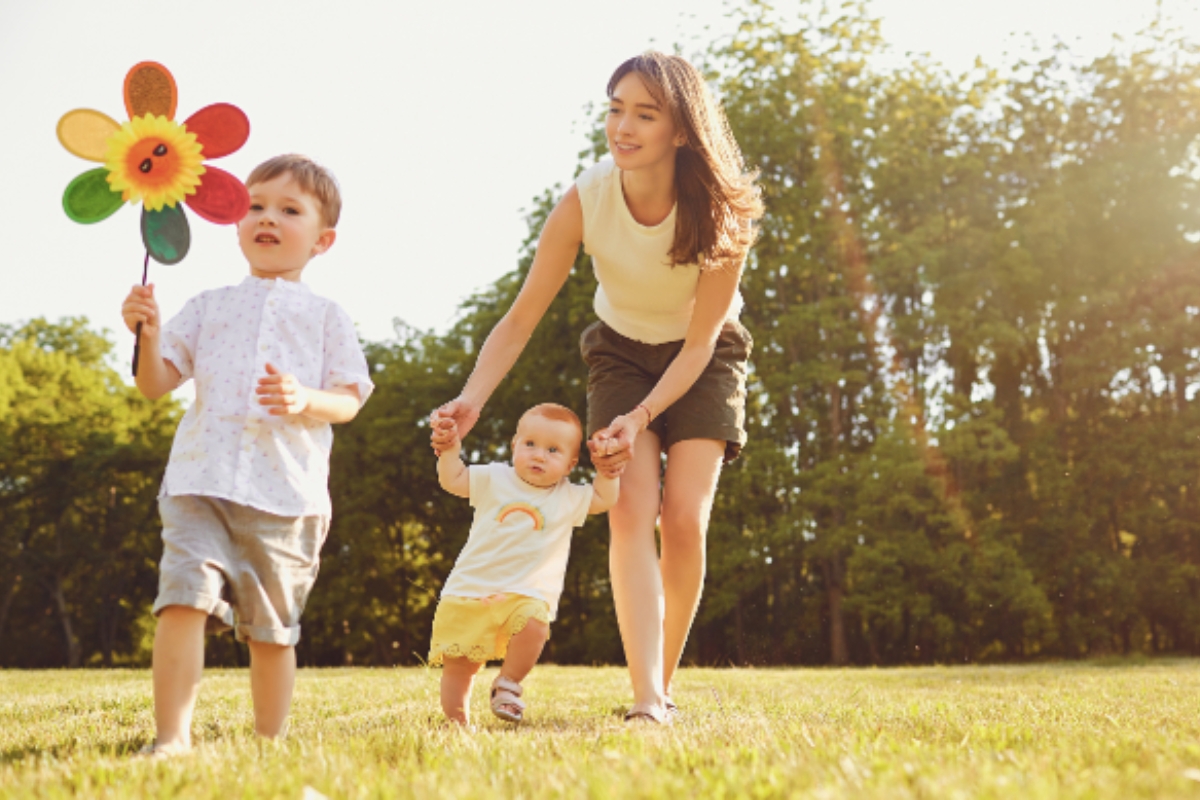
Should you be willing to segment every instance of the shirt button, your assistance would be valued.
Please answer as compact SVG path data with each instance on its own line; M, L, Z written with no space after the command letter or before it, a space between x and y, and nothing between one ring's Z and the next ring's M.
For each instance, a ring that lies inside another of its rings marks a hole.
M260 346L260 350L264 352L268 350L268 345L264 344L263 344L261 345Z

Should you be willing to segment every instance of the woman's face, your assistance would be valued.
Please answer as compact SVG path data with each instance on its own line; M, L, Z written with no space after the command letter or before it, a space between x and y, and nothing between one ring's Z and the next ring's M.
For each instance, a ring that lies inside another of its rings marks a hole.
M656 165L669 158L673 161L677 147L683 144L668 110L662 107L646 87L639 73L631 72L619 81L611 96L606 125L608 145L617 166L623 170L636 170Z

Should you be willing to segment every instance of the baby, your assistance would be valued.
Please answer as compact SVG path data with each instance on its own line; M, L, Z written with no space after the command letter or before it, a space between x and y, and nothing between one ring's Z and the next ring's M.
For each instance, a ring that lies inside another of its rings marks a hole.
M468 539L444 587L434 619L429 664L443 667L440 702L448 718L467 727L469 723L469 698L475 676L487 660L503 659L501 669L491 688L491 711L503 720L521 722L525 708L521 683L540 657L561 595L573 528L583 525L588 514L604 513L616 503L620 479L598 475L591 486L572 484L566 478L577 462L582 436L581 422L571 409L547 402L530 408L520 419L512 442L513 464L497 463L467 467L460 459L461 445L453 419L434 417L440 486L453 494L468 498L475 511Z

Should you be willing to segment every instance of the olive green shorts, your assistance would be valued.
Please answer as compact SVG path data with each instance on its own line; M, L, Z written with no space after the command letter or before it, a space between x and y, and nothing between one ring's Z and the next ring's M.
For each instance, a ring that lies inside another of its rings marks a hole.
M747 363L753 344L752 336L740 322L729 319L722 327L710 362L690 389L651 423L650 429L658 435L665 451L677 442L694 439L722 440L726 442L725 463L736 459L746 441L745 410ZM582 356L589 369L587 391L587 424L588 436L609 425L615 417L630 412L645 399L682 348L683 340L649 345L623 336L600 320L584 330L580 342Z

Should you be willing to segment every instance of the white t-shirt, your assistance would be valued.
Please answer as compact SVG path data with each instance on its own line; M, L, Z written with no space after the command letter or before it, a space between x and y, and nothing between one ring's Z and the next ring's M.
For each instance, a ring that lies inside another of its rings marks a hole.
M550 608L550 619L554 619L562 590L573 529L586 521L593 494L592 486L572 484L566 478L550 488L536 487L522 480L510 464L494 463L468 467L469 501L476 510L468 538L443 589L443 596L486 597L499 593L514 593L544 600Z
M599 285L595 293L594 308L598 317L621 335L640 342L658 344L684 339L692 317L700 271L696 264L670 266L669 254L675 237L676 208L656 226L643 226L634 219L626 204L621 182L621 171L611 159L605 159L579 175L576 184L583 211L583 243L585 252L591 256ZM743 305L740 292L735 295L727 319L737 319Z
M332 515L327 485L332 437L331 424L302 416L273 416L258 402L257 383L268 362L312 389L356 386L363 403L374 389L352 320L336 303L318 296L301 282L247 277L241 284L203 292L190 300L164 327L161 336L161 354L175 365L183 379L195 379L196 396L177 429L160 495L201 495L218 497L282 516Z

